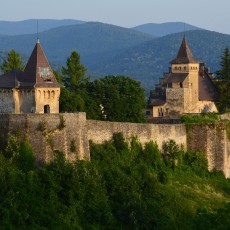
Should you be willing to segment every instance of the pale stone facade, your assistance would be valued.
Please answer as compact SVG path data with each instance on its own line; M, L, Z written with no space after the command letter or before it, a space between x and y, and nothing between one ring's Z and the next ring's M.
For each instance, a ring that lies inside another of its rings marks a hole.
M218 97L214 84L212 82L211 76L208 71L204 64L198 61L194 58L185 38L184 37L177 56L171 63L170 72L166 74L160 83L150 95L149 103L146 114L150 117L158 117L177 118L184 114L196 114L208 112L218 112L215 102L217 101Z
M60 86L57 82L54 75L52 70L44 53L39 42L38 41L29 59L24 71L13 70L7 73L0 76L0 113L13 113L17 114L28 113L59 113L59 108Z

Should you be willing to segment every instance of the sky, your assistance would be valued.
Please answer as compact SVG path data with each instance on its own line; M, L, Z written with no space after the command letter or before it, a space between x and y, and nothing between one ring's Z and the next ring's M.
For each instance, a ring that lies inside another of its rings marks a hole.
M230 12L230 0L176 0L1 0L0 17L0 21L18 21L28 19L76 19L86 21L95 21L102 22L125 27L132 27L146 23L182 22L188 23L198 27L222 33L230 34Z

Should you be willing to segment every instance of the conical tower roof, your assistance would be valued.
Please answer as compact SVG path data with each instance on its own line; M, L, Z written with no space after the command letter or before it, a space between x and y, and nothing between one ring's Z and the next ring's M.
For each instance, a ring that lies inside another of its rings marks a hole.
M60 87L60 86L55 77L47 59L43 50L40 44L39 40L38 40L34 48L25 68L24 72L23 79L21 79L23 83L27 83L28 85L33 84L35 88L36 87Z
M176 59L172 60L171 63L172 64L182 64L195 63L199 63L199 61L195 59L189 47L186 39L185 36L184 36L180 47L177 55Z

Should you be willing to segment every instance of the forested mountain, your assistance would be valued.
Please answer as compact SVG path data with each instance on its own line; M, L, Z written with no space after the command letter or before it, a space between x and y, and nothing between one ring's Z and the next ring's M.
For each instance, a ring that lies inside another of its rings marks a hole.
M39 36L41 43L50 62L61 64L65 63L66 59L73 50L77 50L82 58L82 62L88 67L89 64L96 62L100 60L102 64L103 61L117 54L126 49L149 40L152 39L152 36L133 30L107 24L99 23L86 23L84 24L60 27L39 34ZM28 35L8 36L4 35L0 36L0 51L9 51L10 49L14 49L21 54L31 55L30 54L35 44L37 38L37 34Z
M176 56L183 37L184 33L177 33L158 38L154 38L150 35L133 30L107 24L90 22L76 25L59 27L40 33L39 37L43 48L50 62L55 69L59 66L64 65L71 52L75 50L80 54L82 63L88 70L93 79L107 75L125 75L141 81L146 89L147 95L149 90L168 69L170 61ZM193 30L185 33L187 39L194 55L198 60L204 61L207 65L211 67L211 71L215 72L219 67L220 57L225 47L230 45L230 35L223 34L204 30ZM31 53L37 39L37 34L32 34L28 35L19 35L15 36L3 35L0 36L0 51L4 53L12 49L14 49L24 57L28 57ZM0 52L0 62L2 56Z
M195 30L202 29L197 27L186 23L180 22L168 22L166 23L148 23L137 26L132 28L138 31L146 33L151 35L160 37L163 36L175 33L183 32L191 30Z
M40 20L34 19L28 19L30 20L18 21L0 21L0 34L10 35L14 35L31 34L37 33L37 28L39 33L56 27L85 23L84 21L68 19L61 20L49 19L38 19ZM37 25L38 22L38 27Z
M129 75L138 80L142 81L143 84L147 91L157 83L159 78L163 76L163 73L168 71L169 63L171 60L175 58L179 49L184 33L177 33L148 41L124 51L114 57L114 58L106 60L103 65L99 62L97 66L90 66L90 68L101 72L125 75ZM230 45L230 36L214 32L202 30L193 30L195 31L190 31L185 34L194 56L199 60L205 62L207 66L211 67L211 71L214 72L219 68L220 57L225 47Z

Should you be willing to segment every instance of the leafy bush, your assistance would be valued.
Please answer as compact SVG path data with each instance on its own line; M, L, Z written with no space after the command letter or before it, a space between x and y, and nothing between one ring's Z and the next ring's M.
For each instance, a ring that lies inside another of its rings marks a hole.
M214 123L220 121L220 119L217 113L202 113L204 114L196 115L185 115L181 116L181 121L184 123Z

